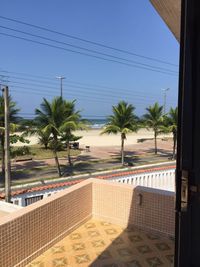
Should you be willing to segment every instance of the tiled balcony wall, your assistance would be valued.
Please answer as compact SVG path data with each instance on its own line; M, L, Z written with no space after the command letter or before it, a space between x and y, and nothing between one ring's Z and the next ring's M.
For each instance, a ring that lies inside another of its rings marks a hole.
M33 259L55 243L59 241L71 231L87 220L91 218L92 212L92 183L85 183L83 184L78 184L66 190L60 192L54 196L35 203L5 217L0 220L0 266L3 267L24 266Z
M99 219L102 219L106 221L124 226L130 225L134 225L146 230L150 230L159 234L174 236L174 227L175 223L174 210L174 198L175 194L172 192L149 188L140 186L133 188L129 185L108 183L107 181L102 181L99 183L93 183L93 216Z
M29 262L48 248L56 243L70 232L92 217L92 216L106 221L124 226L131 224L138 226L143 229L173 236L174 234L174 194L166 191L162 191L154 189L149 189L142 187L133 188L132 186L94 179L88 179L53 196L35 203L27 207L0 220L0 266L11 267L25 266Z

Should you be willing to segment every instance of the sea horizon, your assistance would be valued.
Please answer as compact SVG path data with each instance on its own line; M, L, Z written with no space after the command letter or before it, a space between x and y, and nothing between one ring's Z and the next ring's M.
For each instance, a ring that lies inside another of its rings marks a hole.
M102 119L90 118L84 118L90 123L90 127L93 129L99 129L103 127L104 127L105 123L106 125L107 120L106 118Z

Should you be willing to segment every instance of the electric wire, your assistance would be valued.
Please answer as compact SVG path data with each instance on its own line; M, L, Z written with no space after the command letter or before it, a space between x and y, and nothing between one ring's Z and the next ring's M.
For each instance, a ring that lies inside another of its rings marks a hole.
M113 93L108 91L104 92L103 90L103 92L98 89L99 90L95 90L92 88L83 87L70 85L70 87L66 87L62 90L69 92L68 89L76 88L71 92L76 93L84 93L84 95L87 93L95 95L99 95L107 97L121 97L121 93L119 92L113 92ZM53 89L55 93L59 88L58 87L54 87L38 83L37 84L33 83L21 82L11 79L7 81L7 84L19 84L31 86L38 88L39 87L50 89ZM143 94L131 93L127 92L123 94L126 96L128 96L138 98L146 99L146 96ZM148 96L148 99L154 98L158 96L159 95L150 95L152 96ZM52 92L52 90L49 90L49 92ZM80 90L77 90L78 89Z
M45 46L46 46L57 49L82 55L87 56L109 62L116 63L130 67L135 68L146 70L153 72L160 73L173 76L177 76L177 74L164 71L154 69L146 67L144 67L119 61L118 60L106 58L90 54L81 52L66 48L50 44L39 41L34 40L23 37L18 36L10 34L0 32L0 36L1 35L14 38L17 39L22 40L33 43L39 44Z
M0 18L5 20L14 22L19 24L28 26L34 28L42 30L48 32L63 36L73 39L81 41L87 43L95 45L101 47L109 49L123 53L134 56L152 61L158 62L164 64L170 65L173 66L178 67L178 65L173 63L172 63L162 60L146 56L135 53L122 49L121 49L103 44L98 42L96 42L82 38L72 35L71 35L53 30L46 27L41 27L43 26L36 25L19 20L11 18L6 17L4 16L0 16Z
M155 69L172 73L174 73L178 74L178 72L176 71L165 68L154 66L147 64L139 62L124 58L116 56L90 49L79 46L74 45L64 42L53 39L38 35L15 29L9 27L1 26L0 24L0 28L6 29L12 31L19 33L21 33L32 37L36 37L45 40L60 44L72 47L78 49L84 50L85 51L94 53L100 55L113 58L118 60L122 60L128 62L143 66Z
M117 102L118 102L119 98L118 97L114 98L102 97L91 96L87 96L83 94L76 94L71 93L67 94L68 98L81 100L79 99L93 100L94 103L99 101L106 102L110 104L112 102L110 101ZM41 93L41 90L37 90L34 88L30 88L19 86L12 86L11 84L10 89L11 87L11 92L14 91L16 92L15 88L19 88L23 90L18 91L18 93L24 93L29 94L31 93L35 95L40 95L45 97L46 96L50 96L55 97L56 95L52 93L47 90L43 90L43 93ZM133 98L134 103L137 104L147 104L147 102L142 99L137 99ZM129 101L131 101L131 99L129 96ZM152 99L151 101L156 101ZM150 101L148 98L148 102ZM65 92L64 95L66 96ZM128 98L123 98L126 99Z
M71 87L74 88L84 89L84 91L86 91L85 89L91 90L93 91L101 89L101 93L102 91L109 92L107 91L112 92L115 94L119 92L119 91L123 91L124 94L133 95L138 95L145 96L146 99L146 96L147 92L145 91L135 91L134 89L120 88L105 86L94 84L83 83L79 82L71 81L64 81L64 83L63 84ZM57 86L59 84L55 82L55 79L47 77L35 75L28 74L15 72L4 71L0 71L0 72L7 73L15 74L20 75L20 77L15 76L11 75L6 75L7 79L13 78L19 80L31 81L39 83L48 84ZM37 77L51 81L51 82L44 81L35 79L32 79L21 77L22 76L33 77ZM88 85L86 86L74 86L73 84ZM151 92L151 96L158 96L158 94L154 94ZM1 73L0 75L1 77ZM71 84L72 82L72 86Z

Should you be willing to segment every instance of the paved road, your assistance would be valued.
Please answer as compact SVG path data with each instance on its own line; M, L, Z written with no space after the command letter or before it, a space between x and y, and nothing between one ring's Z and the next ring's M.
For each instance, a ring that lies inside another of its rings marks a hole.
M63 172L65 176L70 175L81 173L91 173L95 171L99 171L107 169L112 169L116 168L121 167L120 158L120 147L92 147L90 152L83 151L79 156L73 159L74 163L73 167L68 166L67 159L63 158L59 160L62 167ZM153 155L154 149L154 144L153 140L142 142L131 146L126 146L125 149L126 161L131 163L135 166L145 164L161 161L167 161L171 154L172 145L172 141L164 141L158 140L158 145L159 151L158 155ZM48 159L44 160L35 160L24 162L18 162L12 163L12 180L25 180L23 179L31 180L36 178L40 178L42 179L50 177L57 177L57 172L55 167L55 163L54 159Z

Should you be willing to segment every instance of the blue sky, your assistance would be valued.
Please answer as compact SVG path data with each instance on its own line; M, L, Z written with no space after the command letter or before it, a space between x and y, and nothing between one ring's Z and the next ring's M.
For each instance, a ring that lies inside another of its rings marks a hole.
M1 48L0 53L0 75L5 75L4 80L8 79L13 98L28 118L41 103L43 96L51 100L54 95L59 95L59 82L55 77L59 75L65 76L64 87L64 97L68 99L77 99L77 108L81 110L83 115L94 116L104 116L110 114L112 105L116 104L119 100L125 100L132 104L136 107L136 113L140 115L145 112L145 107L157 101L163 105L163 88L171 88L167 93L167 107L176 105L177 99L178 76L175 74L171 75L132 67L89 57L20 40L6 36L0 35ZM154 9L148 0L129 0L125 1L119 0L83 0L47 0L22 0L18 1L10 0L2 0L0 15L55 30L64 33L132 52L138 54L166 61L178 65L179 45L174 37ZM157 67L166 68L178 73L178 67L164 64L132 56L61 36L5 20L0 18L0 25L39 35L60 41L105 53ZM1 28L0 33L12 34L30 39L39 40L34 37L30 37ZM28 74L43 76L40 78L27 76ZM2 71L25 73L21 74L7 73ZM49 80L41 78L47 76Z

